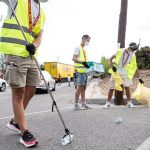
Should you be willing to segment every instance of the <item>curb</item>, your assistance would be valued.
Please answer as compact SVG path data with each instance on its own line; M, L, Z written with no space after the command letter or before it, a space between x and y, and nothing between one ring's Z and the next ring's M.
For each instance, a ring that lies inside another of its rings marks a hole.
M86 99L87 104L95 104L104 105L106 103L107 99L108 98L102 98L98 99ZM136 105L142 105L135 100L135 99L132 99L133 104ZM111 103L114 104L114 99L112 99Z

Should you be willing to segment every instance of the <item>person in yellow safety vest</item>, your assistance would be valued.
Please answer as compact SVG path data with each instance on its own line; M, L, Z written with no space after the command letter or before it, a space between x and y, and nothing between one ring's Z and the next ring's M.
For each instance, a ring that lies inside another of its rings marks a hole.
M74 61L74 65L76 69L77 73L77 83L76 81L77 86L75 94L75 101L74 110L85 110L91 107L87 106L86 102L85 101L85 93L87 81L87 69L89 68L87 55L86 51L84 47L89 45L90 39L91 39L89 35L84 35L83 34L82 39L80 46L75 48L74 54L72 60ZM79 98L81 94L82 104L80 107L79 102Z
M134 42L130 43L128 48L124 49L119 49L116 55L113 55L110 59L110 66L113 68L109 70L109 73L117 72L122 79L123 81L123 85L125 89L128 103L127 103L130 108L134 108L136 106L132 103L131 99L130 86L132 83L132 79L134 75L136 72L137 70L137 74L139 81L141 84L145 82L139 76L139 74L137 68L136 56L135 53L139 46ZM108 94L108 101L106 101L106 103L103 108L107 108L110 107L110 102L112 98L113 92L115 88L115 81L111 76L110 83L110 88ZM113 60L115 57L115 63L114 65Z
M0 36L0 53L5 54L6 69L5 78L10 86L12 93L12 101L14 113L14 117L7 125L8 128L21 134L20 143L27 147L31 147L37 145L38 141L28 129L26 123L25 114L25 110L29 102L34 95L35 94L36 86L40 81L40 76L39 71L34 60L32 56L37 54L37 49L41 43L45 20L44 12L40 7L40 2L45 2L49 0L0 0L0 2L5 2L8 7L8 12L1 29ZM21 26L29 43L26 42L20 30L20 26L18 25L13 13L12 8L11 10L10 3L13 8Z

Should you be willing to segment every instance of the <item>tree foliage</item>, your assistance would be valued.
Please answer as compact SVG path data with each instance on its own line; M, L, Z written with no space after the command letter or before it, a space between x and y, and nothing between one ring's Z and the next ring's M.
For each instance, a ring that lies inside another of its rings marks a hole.
M108 71L110 67L109 60L110 59L107 59L104 55L101 59L101 64L103 64L105 70L105 74L108 74Z
M136 52L136 56L137 60L138 69L150 69L150 47L148 46L146 46L140 49L140 50Z

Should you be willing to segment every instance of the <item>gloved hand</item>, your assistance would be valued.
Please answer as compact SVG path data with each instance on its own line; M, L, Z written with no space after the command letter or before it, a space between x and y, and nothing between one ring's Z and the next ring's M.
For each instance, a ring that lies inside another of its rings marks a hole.
M113 66L112 69L115 73L117 70L115 66Z
M140 77L139 82L142 84L144 84L144 82Z
M28 51L30 55L34 55L36 50L36 48L33 44L29 44L27 45L26 46L26 50Z
M83 62L82 64L88 69L90 68L90 67L87 62Z

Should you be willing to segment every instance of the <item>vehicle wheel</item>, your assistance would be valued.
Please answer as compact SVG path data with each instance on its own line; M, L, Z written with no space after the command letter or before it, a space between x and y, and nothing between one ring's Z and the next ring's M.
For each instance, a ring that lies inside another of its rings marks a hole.
M4 92L5 90L6 92L6 84L4 83L2 83L2 88L1 86L0 91Z
M51 90L54 91L56 90L56 84L54 84L54 88Z

